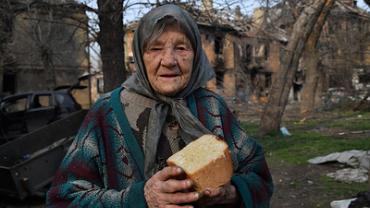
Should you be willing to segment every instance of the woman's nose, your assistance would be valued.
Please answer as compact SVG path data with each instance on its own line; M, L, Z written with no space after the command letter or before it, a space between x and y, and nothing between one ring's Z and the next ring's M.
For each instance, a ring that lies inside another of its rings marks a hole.
M161 64L166 67L170 67L169 68L176 66L177 63L175 53L173 49L167 48L164 52L162 56Z

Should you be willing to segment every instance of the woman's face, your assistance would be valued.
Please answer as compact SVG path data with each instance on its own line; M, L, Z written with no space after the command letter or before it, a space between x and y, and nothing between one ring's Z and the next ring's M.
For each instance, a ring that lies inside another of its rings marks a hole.
M182 31L176 26L167 26L158 38L150 43L143 55L143 58L149 82L154 90L158 93L163 95L170 96L174 95L186 87L191 77L194 54L190 41Z

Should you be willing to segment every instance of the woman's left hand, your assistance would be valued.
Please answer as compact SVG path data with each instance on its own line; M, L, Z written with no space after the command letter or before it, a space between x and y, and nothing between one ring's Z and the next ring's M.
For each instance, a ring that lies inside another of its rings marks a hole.
M207 189L201 193L201 198L197 202L201 205L206 205L227 204L234 204L238 202L239 198L237 191L235 187L235 186L230 183L229 183L225 185L217 188L211 189L212 188Z

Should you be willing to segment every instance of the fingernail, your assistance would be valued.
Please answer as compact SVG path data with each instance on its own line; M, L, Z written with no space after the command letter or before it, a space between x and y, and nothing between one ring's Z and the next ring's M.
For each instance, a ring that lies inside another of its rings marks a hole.
M199 193L194 193L194 196L197 200L199 197Z
M212 192L208 189L207 189L203 192L207 195L210 195L211 193Z
M191 186L192 184L193 183L189 180L187 180L186 183L187 186Z
M177 173L181 173L182 171L182 169L181 168L177 168L176 172L177 170Z

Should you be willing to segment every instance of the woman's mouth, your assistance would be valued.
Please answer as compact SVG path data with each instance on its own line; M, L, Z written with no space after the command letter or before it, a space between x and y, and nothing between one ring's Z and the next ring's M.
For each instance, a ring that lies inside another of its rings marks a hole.
M164 75L160 75L160 77L165 78L174 78L180 75L176 74L162 74Z

